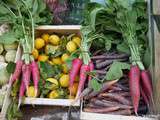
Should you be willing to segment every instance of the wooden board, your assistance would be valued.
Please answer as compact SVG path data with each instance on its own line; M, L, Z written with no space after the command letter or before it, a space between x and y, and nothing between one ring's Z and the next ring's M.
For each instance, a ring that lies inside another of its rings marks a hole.
M151 51L152 57L152 70L153 84L153 88L155 92L154 93L154 112L158 114L160 113L160 94L159 90L160 86L160 32L159 34L157 26L152 16L153 14L156 15L160 15L160 0L148 0L151 1L151 18L150 22L151 36L150 40L152 51L151 49L152 53Z
M28 104L35 105L48 105L55 106L53 105L66 106L70 106L71 104L74 100L70 99L54 99L40 98L25 98L24 102L22 103L24 104L26 104L30 105ZM80 101L78 101L72 106L80 106Z

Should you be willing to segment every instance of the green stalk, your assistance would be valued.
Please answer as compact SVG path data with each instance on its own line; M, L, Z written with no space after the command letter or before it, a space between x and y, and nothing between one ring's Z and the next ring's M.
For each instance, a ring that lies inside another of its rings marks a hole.
M30 56L28 51L27 50L28 46L29 48L28 38L26 34L26 32L23 19L20 9L18 5L18 4L17 2L17 7L19 15L21 19L23 31L25 39L25 43L26 42L23 46L22 44L24 52L24 59L26 64L29 64L30 62L30 57L28 56ZM26 45L25 46L25 44L26 44Z
M34 48L34 41L35 37L34 28L34 22L32 14L28 8L25 2L23 1L25 0L22 0L22 1L26 8L28 12L31 19L32 31L32 51Z
M4 5L10 12L16 19L17 17L13 11L2 1L1 0L2 5L3 3Z

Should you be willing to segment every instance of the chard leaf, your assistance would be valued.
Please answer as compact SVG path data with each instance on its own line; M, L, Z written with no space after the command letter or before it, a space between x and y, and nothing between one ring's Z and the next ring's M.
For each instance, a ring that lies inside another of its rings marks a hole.
M89 86L91 89L92 87L94 91L99 91L101 89L102 85L103 84L101 84L96 80L98 79L94 79L93 77L93 79L89 81Z
M123 71L124 69L128 69L129 70L130 69L130 65L126 63L120 62L115 62L117 61L113 62L113 63L110 68L106 75L106 80L113 80L120 79L123 75Z

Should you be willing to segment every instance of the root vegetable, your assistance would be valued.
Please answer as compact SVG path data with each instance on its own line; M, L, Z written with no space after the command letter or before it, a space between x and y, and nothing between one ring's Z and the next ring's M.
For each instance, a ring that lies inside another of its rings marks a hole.
M91 73L94 69L94 65L92 61L89 62L89 67ZM91 76L88 76L88 81L89 81L93 78Z
M128 58L130 56L126 54L117 54L115 55L102 55L94 56L91 58L92 60L103 59L117 59Z
M117 102L113 102L105 100L99 100L95 99L97 100L92 101L96 106L100 106L104 107L102 106L107 107L112 107L117 106L121 109L130 109L133 107L131 106L120 104Z
M85 98L88 99L92 98L103 92L108 90L111 86L117 82L119 80L112 80L114 81L105 82L102 86L101 90L99 92L95 91L92 92Z
M87 74L85 73L89 72L89 65L82 64L84 65L81 66L80 73L80 77L78 89L76 98L78 98L81 94L82 91L84 87L85 82L87 78Z
M119 109L119 107L104 107L102 108L84 108L84 111L87 112L100 113L106 113L115 111Z
M25 87L27 90L28 92L29 83L30 85L31 73L31 68L30 64L24 64L22 67L22 80L24 83Z
M73 60L72 63L72 67L69 74L70 79L70 83L69 84L70 88L72 88L74 82L76 78L76 77L78 74L80 70L80 68L82 64L83 63L81 59L77 58Z
M96 73L99 74L106 75L107 72L102 70L96 70Z
M24 96L26 88L24 82L25 81L21 81L20 90L19 91L19 95L18 108L19 108L22 101L22 97Z
M142 70L141 73L141 81L142 87L144 91L149 99L152 97L152 89L151 80L149 76L147 71L146 70Z
M149 101L145 93L141 87L141 94L145 103L147 104L145 105L149 105Z
M38 92L38 83L40 79L40 74L39 70L38 65L35 61L32 61L31 65L31 69L33 81L35 90L35 96L37 96Z
M96 69L100 69L105 67L113 63L115 61L113 60L105 60L105 61L98 64L96 64ZM116 60L122 62L128 60L125 58L120 59Z
M84 89L80 96L80 99L83 99L86 95L87 97L89 93L93 91L92 90L91 88L87 88L85 89Z
M22 60L18 60L16 63L16 67L14 72L11 78L10 83L11 84L12 84L17 80L18 80L20 76L22 71L23 61Z
M120 115L131 115L132 113L133 112L129 109L124 109L126 110L120 110L112 112L107 113L109 114Z
M119 95L115 93L103 93L98 96L100 96L110 98L115 100L125 105L131 105L131 102L124 97Z
M134 107L134 111L136 115L137 113L139 104L140 96L140 70L138 66L136 65L132 65L129 73L129 82L130 92L132 100L133 105Z

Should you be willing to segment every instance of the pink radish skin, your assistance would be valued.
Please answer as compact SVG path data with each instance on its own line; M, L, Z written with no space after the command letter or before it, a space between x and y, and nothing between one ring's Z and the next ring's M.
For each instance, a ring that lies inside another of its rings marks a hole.
M141 73L141 81L142 87L145 93L149 99L151 98L152 94L152 88L150 76L149 77L148 71L144 70L142 70Z
M72 63L72 67L69 74L70 80L69 84L70 88L72 87L77 75L78 75L78 74L80 70L80 68L82 64L83 63L81 59L77 58L73 60Z
M37 96L38 90L38 83L40 79L40 75L38 65L35 61L32 61L31 66L32 76L35 90L35 96Z
M84 88L85 82L87 78L87 76L86 72L89 72L89 65L82 64L84 65L81 66L80 73L80 77L78 89L76 98L80 98L78 97L80 96L82 91Z
M29 83L30 85L31 73L31 68L30 64L24 64L22 67L22 75L23 81L25 85L25 87L27 90L28 92Z
M141 94L145 103L147 104L145 105L149 105L149 101L143 89L141 87Z
M22 60L18 60L16 63L16 67L14 72L11 78L10 82L11 86L15 81L19 79L20 76L22 71L23 61Z
M129 82L130 92L131 96L134 109L135 114L137 115L138 107L139 107L140 95L140 70L138 66L136 65L132 65L129 73Z
M91 73L94 69L94 65L92 61L89 62L89 67ZM92 76L88 76L88 80L89 82L92 78Z

